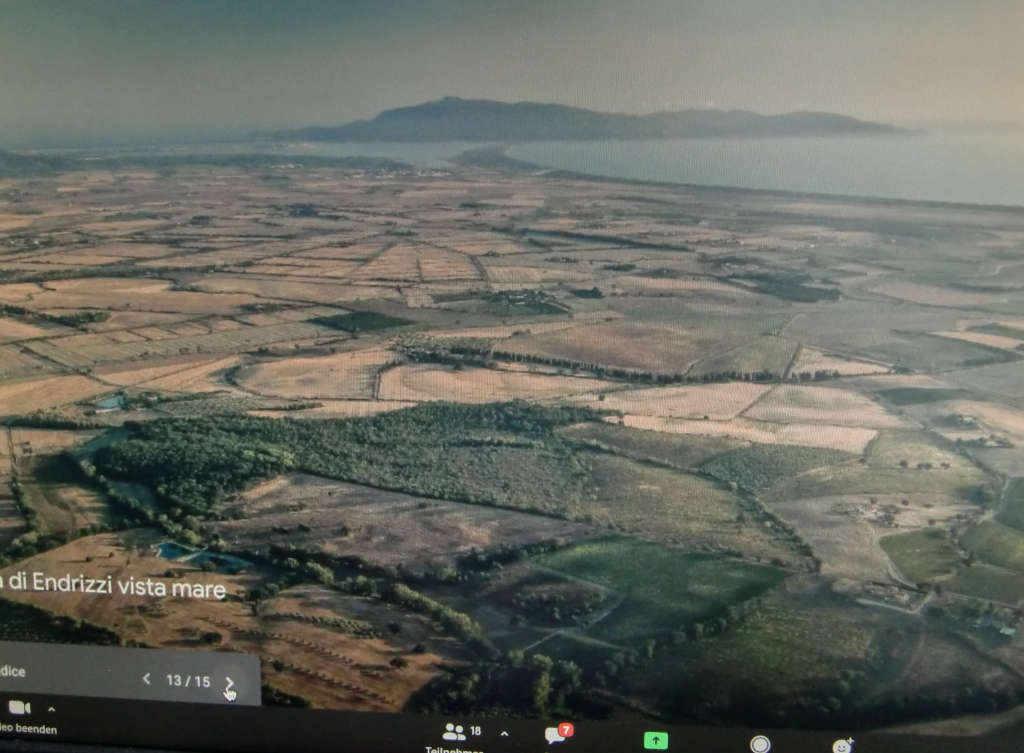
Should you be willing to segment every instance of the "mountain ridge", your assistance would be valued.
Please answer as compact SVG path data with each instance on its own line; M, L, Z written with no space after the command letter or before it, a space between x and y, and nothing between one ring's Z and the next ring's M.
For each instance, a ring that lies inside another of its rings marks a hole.
M340 126L313 126L274 132L273 137L290 140L373 142L487 141L513 142L563 140L636 140L643 139L834 135L906 134L905 129L828 112L799 111L778 115L763 115L747 110L713 110L691 109L638 115L603 112L553 103L523 102L508 103L495 100L446 97L425 103L386 110L371 119L354 121Z

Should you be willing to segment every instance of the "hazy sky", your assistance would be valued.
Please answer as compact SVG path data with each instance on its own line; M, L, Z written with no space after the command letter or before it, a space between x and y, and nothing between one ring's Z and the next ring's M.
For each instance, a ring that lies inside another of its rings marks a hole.
M446 95L554 101L600 109L635 112L709 106L774 112L815 108L915 126L937 121L1024 122L1024 0L370 0L328 2L321 0L0 0L0 147L167 138L201 138L233 132L311 124L335 124Z

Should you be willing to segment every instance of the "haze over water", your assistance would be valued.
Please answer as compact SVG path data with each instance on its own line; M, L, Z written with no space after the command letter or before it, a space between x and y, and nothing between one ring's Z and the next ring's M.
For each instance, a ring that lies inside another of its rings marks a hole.
M907 136L758 138L754 139L681 139L642 141L556 141L510 145L506 155L542 166L616 178L689 184L914 200L1024 206L1024 129L991 128L929 131ZM104 156L127 152L159 154L218 154L275 153L291 159L307 155L327 157L369 156L393 159L424 168L444 168L451 158L467 150L501 145L476 142L375 143L245 141L141 147L40 150L68 154Z
M986 204L1024 205L1024 130L1007 129L932 131L905 137L851 137L583 142L547 142L518 145L507 150L510 157L558 168L620 178L817 193Z

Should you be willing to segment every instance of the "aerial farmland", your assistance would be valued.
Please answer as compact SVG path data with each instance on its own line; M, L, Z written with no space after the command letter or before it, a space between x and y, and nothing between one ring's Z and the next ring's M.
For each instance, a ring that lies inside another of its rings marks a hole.
M635 715L678 722L765 724L980 731L1020 723L1024 683L1024 214L1016 209L643 184L465 160L430 170L385 160L179 159L101 161L0 179L0 569L223 583L229 595L219 602L125 597L102 601L63 594L6 591L0 605L6 637L252 652L263 660L265 702L348 709Z

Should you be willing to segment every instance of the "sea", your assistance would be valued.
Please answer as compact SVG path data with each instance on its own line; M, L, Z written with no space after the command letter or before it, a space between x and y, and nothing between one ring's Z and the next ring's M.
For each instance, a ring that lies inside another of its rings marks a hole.
M705 185L946 202L1024 206L1024 128L920 132L901 136L746 139L679 139L659 141L549 142L518 145L506 150L510 157L551 167L611 177Z
M869 197L1024 207L1024 127L923 130L902 135L607 141L558 141L507 145L506 155L544 167L633 180ZM266 141L186 145L137 150L166 153L241 153L266 152L289 156L378 156L404 161L426 169L446 167L450 158L466 150L499 145L474 142L388 143L272 142Z

